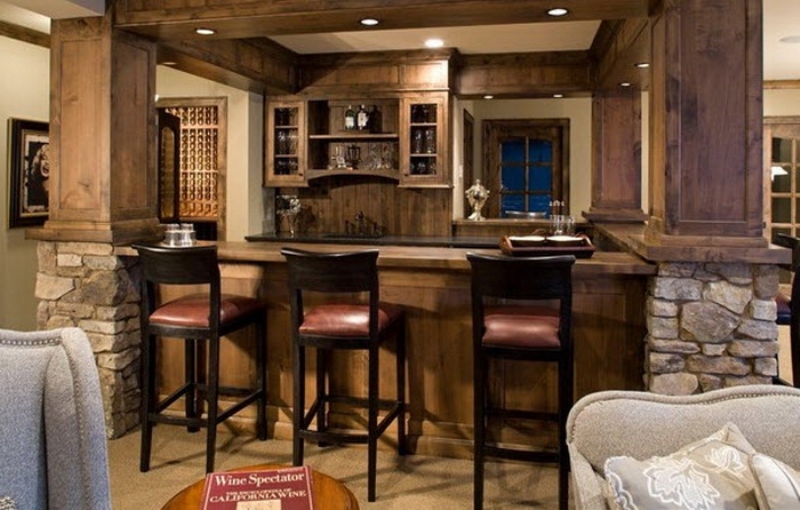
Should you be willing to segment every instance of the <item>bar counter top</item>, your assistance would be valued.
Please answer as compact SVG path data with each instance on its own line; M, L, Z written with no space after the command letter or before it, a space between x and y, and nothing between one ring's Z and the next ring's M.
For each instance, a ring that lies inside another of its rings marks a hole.
M291 242L285 239L276 239L275 241L245 242L201 242L197 244L217 244L219 260L225 262L281 263L286 261L279 251L284 247L330 252L378 248L380 252L378 263L379 267L430 270L434 269L447 270L468 271L470 266L466 258L468 252L492 254L501 254L500 248L466 248L419 246L394 246L365 244L316 243L312 246L305 242ZM579 258L573 271L576 276L609 274L624 275L653 275L656 271L656 267L631 254L624 252L611 252L596 250L591 258ZM131 247L117 247L114 252L118 255L136 256L136 252Z

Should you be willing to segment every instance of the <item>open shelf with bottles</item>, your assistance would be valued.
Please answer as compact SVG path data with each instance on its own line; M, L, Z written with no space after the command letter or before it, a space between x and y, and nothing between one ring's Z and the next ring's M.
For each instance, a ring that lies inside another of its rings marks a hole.
M370 99L358 101L326 100L309 100L308 105L308 180L333 175L354 173L379 176L397 180L399 176L398 164L399 138L398 128L399 112L398 99Z

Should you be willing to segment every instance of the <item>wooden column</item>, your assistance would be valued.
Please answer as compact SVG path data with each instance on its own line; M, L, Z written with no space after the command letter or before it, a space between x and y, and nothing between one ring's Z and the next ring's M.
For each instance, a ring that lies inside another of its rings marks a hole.
M650 17L652 68L650 95L650 196L651 212L647 234L650 243L716 246L766 246L762 235L762 0L663 0L660 9Z
M586 218L595 222L643 222L646 218L641 206L641 91L627 89L621 91L605 92L597 92L593 99L592 122L592 199L590 211L582 213Z
M41 231L30 231L29 237L40 239L121 243L153 236L157 225L155 151L155 84L156 44L140 37L112 29L110 11L104 17L54 20L52 24L50 134L51 150L50 217Z

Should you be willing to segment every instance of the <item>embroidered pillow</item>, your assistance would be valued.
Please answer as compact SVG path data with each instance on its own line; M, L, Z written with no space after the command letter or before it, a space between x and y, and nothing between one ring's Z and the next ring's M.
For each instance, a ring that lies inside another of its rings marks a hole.
M800 508L800 473L784 463L766 455L756 453L751 458L751 465L755 478L755 493L760 509L767 510L790 510Z
M654 457L640 461L627 456L611 457L605 463L605 477L609 486L609 506L623 510L645 509L650 510L670 509L705 510L723 509L728 510L754 510L758 508L754 488L754 478L749 463L749 457L756 452L734 424L728 423L719 431L706 438L693 443L666 457Z

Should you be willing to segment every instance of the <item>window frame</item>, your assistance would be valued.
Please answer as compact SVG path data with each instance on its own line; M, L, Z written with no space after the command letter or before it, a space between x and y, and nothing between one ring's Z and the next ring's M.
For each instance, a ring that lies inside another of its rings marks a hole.
M764 194L766 198L764 206L764 221L767 229L766 236L769 240L773 239L778 231L795 237L800 236L800 199L800 116L780 117L764 117ZM772 159L772 137L787 138L793 138L797 140L794 145L793 161L789 163L794 166L790 174L790 184L788 192L773 192L772 187L771 168L773 164ZM790 202L790 223L773 223L772 207L773 199L777 198L788 198Z
M560 200L564 205L562 209L564 214L569 214L569 141L570 119L483 119L483 135L482 146L484 150L483 173L483 183L490 192L489 198L486 205L488 217L501 219L501 182L500 140L516 137L547 139L552 143L553 151L552 173L551 177L553 200Z

